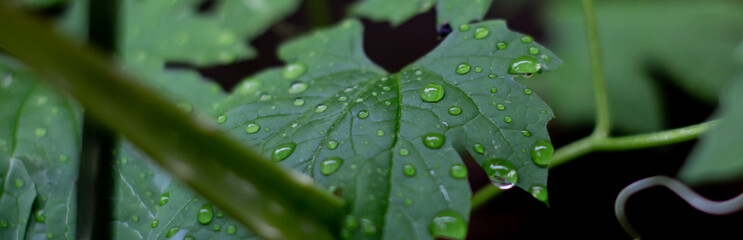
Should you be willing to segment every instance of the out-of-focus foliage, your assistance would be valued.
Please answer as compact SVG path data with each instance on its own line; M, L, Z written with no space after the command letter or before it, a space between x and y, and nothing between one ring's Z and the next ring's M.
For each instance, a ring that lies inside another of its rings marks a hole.
M693 153L679 172L679 177L683 180L691 184L707 184L722 183L728 181L737 180L743 177L743 149L739 146L743 141L743 129L740 124L743 123L743 75L736 76L723 93L720 106L715 115L715 118L720 118L720 124L713 130L705 136L695 148ZM743 42L739 47L736 53L736 59L743 60Z
M597 1L596 6L596 16L609 96L609 101L614 129L626 132L642 132L664 128L664 106L671 103L665 103L657 79L651 76L651 72L667 73L671 84L677 85L689 95L707 103L714 104L721 86L739 71L741 65L733 60L731 53L743 37L743 2L722 0L710 1L685 0L680 1ZM550 47L567 63L561 69L547 76L539 77L543 80L531 85L538 89L558 114L556 122L563 125L591 125L594 117L593 92L590 75L583 19L579 1L547 1L545 27L549 32Z
M397 26L416 15L427 11L435 5L438 16L436 21L440 24L446 22L450 24L452 28L456 28L462 24L466 24L478 20L482 20L486 13L490 5L492 0L407 0L403 1L395 0L360 0L352 7L351 12L357 15L366 17L378 21L389 21L393 26Z

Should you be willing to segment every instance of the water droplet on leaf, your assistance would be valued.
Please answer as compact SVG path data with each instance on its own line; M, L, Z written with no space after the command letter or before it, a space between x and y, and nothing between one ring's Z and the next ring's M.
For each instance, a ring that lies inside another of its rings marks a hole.
M286 142L288 143L283 143L276 146L272 153L271 157L274 162L278 162L284 160L290 156L294 151L296 147L296 144L292 142Z
M231 224L226 227L226 231L225 231L228 235L232 235L236 233L237 229L235 225L234 225Z
M402 156L406 156L409 155L409 150L406 148L400 148L399 150L399 154Z
M518 181L518 174L514 166L509 162L503 159L486 159L483 167L486 173L489 177L492 184L499 188L504 190L512 188Z
M205 225L210 223L212 220L214 215L212 205L208 204L205 204L200 207L198 211L197 218L199 222L200 223Z
M534 55L538 54L539 53L539 49L535 47L530 47L528 50L529 54Z
M359 112L358 112L357 116L361 119L364 119L368 117L369 115L368 111L364 110L363 110Z
M164 193L159 197L158 201L158 205L161 206L162 206L168 203L169 199L169 193Z
M532 196L538 200L545 203L548 203L548 194L547 190L544 186L540 185L534 185L530 187L530 191L529 191Z
M331 140L327 142L327 145L328 149L332 150L337 148L338 144L338 142L334 140Z
M283 77L290 80L298 78L302 76L307 70L307 66L301 63L297 62L296 63L292 63L287 65L284 69L283 73Z
M459 179L464 178L467 176L467 170L465 166L461 164L455 164L450 167L450 173L452 177L457 178Z
M457 116L455 115L457 115L461 114L462 110L460 107L456 106L453 106L448 109L449 114Z
M476 39L482 39L488 36L489 35L489 31L486 27L482 26L478 26L480 27L475 28L473 33L473 37Z
M252 123L248 123L245 129L245 131L248 133L255 133L259 131L260 130L260 126L258 124Z
M288 90L288 93L293 94L297 94L302 93L307 90L309 86L308 85L307 83L296 81L298 82L293 82Z
M459 26L459 30L462 32L467 31L469 29L469 25L467 24L462 24Z
M538 140L532 149L531 155L533 160L537 165L542 166L547 166L552 156L554 149L552 145L549 141L543 140Z
M403 165L403 171L405 175L410 176L414 176L416 172L416 171L415 167L411 164L407 164Z
M480 154L484 154L484 146L481 144L477 143L473 145L473 150L476 152Z
M327 110L328 107L326 105L320 104L322 105L318 105L315 110L315 112L320 113L325 112L323 111Z
M499 42L496 44L496 48L499 50L502 50L506 48L507 48L508 45L504 42Z
M470 71L471 67L468 63L460 63L456 68L456 73L460 74L461 75L467 74Z
M180 230L181 229L177 227L173 227L169 229L166 234L166 238L169 238L173 236L179 232Z
M424 86L421 92L421 99L426 102L437 102L439 101L444 97L445 93L443 88L441 85L429 83L429 84L424 85Z
M531 74L539 72L541 69L541 64L537 60L530 56L522 56L517 58L516 58L510 66L508 70L509 74Z
M522 43L529 43L533 41L533 38L529 36L522 36L524 37L520 37L522 38L520 39Z
M222 123L226 122L227 118L227 116L223 115L221 115L217 117L217 122L218 124L222 124Z
M465 222L461 215L451 210L447 210L437 214L431 221L429 230L433 236L437 238L454 239L465 239L467 231L467 227Z
M337 157L329 157L322 161L320 169L321 173L327 176L335 172L342 165L343 161L341 158Z
M293 103L296 106L300 106L304 105L305 101L301 98L296 98Z

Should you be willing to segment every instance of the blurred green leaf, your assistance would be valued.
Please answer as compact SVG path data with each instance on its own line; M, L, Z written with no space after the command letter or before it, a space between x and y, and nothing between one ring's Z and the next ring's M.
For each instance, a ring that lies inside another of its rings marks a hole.
M705 184L723 183L729 181L741 179L743 176L743 148L740 147L740 143L743 142L743 128L740 127L740 123L743 122L743 75L738 75L723 94L720 105L713 118L721 118L720 122L718 126L703 137L701 139L680 171L678 176L685 182L696 185Z
M351 12L356 15L366 17L376 21L388 21L394 26L399 25L416 15L426 12L435 5L438 13L437 22L440 24L447 21L454 30L461 25L482 19L485 15L492 1L493 0L407 0L403 1L395 0L360 0L352 6Z
M270 69L241 83L223 106L229 109L215 121L232 136L268 156L281 165L297 169L314 178L315 182L342 196L349 203L348 214L342 236L357 239L375 238L430 239L435 237L464 238L469 213L471 192L466 177L466 173L456 149L460 147L471 154L479 164L489 168L486 158L501 159L513 165L518 174L517 186L526 189L536 185L546 186L547 168L538 166L532 159L531 151L539 140L549 140L545 125L553 116L548 106L537 96L514 81L515 75L509 73L509 65L529 54L530 47L539 51L534 57L543 70L553 70L561 61L536 43L520 40L525 36L508 30L503 21L488 21L472 25L469 30L453 32L432 52L396 74L389 75L369 61L363 52L361 23L354 20L347 20L332 28L316 32L283 45L278 54L288 64L283 68ZM432 221L442 213L461 217L460 221L447 226L457 230L446 234L432 229ZM436 100L436 93L422 98L424 88L441 88L443 98ZM469 70L462 74L456 73L457 65L467 62ZM441 140L440 144L434 140L424 143L425 136L438 136ZM493 47L500 41L509 46L501 51ZM480 39L473 38L476 30L481 34L487 29L488 33ZM481 144L484 154L474 151L475 144Z
M731 52L743 37L743 4L739 1L664 1L599 1L596 5L596 13L605 69L613 128L625 132L644 132L663 128L665 120L663 106L670 103L663 102L657 80L650 76L651 71L668 73L672 84L676 84L688 94L712 105L717 99L717 93L723 83L737 72L739 67L731 57ZM534 84L558 114L556 122L563 125L591 125L594 117L593 96L581 7L577 1L551 1L545 8L546 24L552 48L566 63L564 67Z
M0 173L16 174L23 183L21 191L11 191L7 197L14 197L18 199L18 208L4 208L0 217L0 227L3 220L16 226L5 231L20 227L29 239L42 238L49 236L57 236L61 238L74 238L75 202L76 193L74 183L77 178L81 131L80 110L75 103L51 90L44 84L38 83L36 74L1 55L3 59L0 63L0 107L0 138ZM17 236L2 239L23 239L23 232L12 235ZM13 185L14 179L5 179L5 186ZM8 231L0 236L10 236ZM41 216L28 218L32 214ZM36 206L32 211L31 202ZM26 174L31 178L25 179ZM4 196L2 202L6 201Z

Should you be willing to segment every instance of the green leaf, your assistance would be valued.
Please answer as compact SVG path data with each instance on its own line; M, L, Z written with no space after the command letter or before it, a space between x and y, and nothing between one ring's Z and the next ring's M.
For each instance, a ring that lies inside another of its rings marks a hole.
M341 236L355 238L376 238L429 239L435 237L464 238L469 211L471 193L457 148L472 155L479 164L489 168L490 159L503 159L518 172L517 186L527 189L534 185L546 186L547 168L534 163L531 151L540 140L549 140L545 125L553 116L548 106L529 90L513 80L524 76L509 74L509 67L516 62L532 57L544 71L555 69L561 62L551 53L534 42L520 40L525 36L508 30L503 21L489 21L472 25L469 30L450 34L437 49L395 75L388 75L369 61L363 52L361 23L349 19L333 28L317 32L283 45L279 53L281 59L289 63L285 67L266 71L242 83L223 106L238 106L221 116L220 126L235 138L271 157L281 165L297 169L314 178L316 182L343 196L349 204L345 227ZM447 227L449 231L433 231L432 221L441 214L460 217L460 221ZM461 63L469 63L469 71L460 75L456 72ZM484 155L474 150L475 144L483 145ZM456 106L462 109L460 113L450 114L449 109ZM444 93L424 92L424 88L440 89ZM500 41L509 46L502 50L494 48ZM536 48L540 53L530 56L528 48ZM475 29L487 29L488 34L477 40L474 35L482 36L484 31Z
M32 205L37 194L34 182L27 172L22 162L14 157L8 160L2 159L3 168L8 170L3 172L2 179L2 187L0 197L0 226L0 236L3 239L24 239L28 222L31 212Z
M12 9L6 4L0 3L0 21L16 23L11 25L0 24L0 31L7 33L0 35L0 42L6 50L43 72L56 77L46 79L75 96L90 115L126 137L172 173L201 193L263 238L274 239L305 239L310 238L329 239L336 233L339 224L342 201L319 191L309 183L307 178L265 161L215 130L215 126L194 119L120 72L102 57L56 34L49 28Z
M28 190L32 196L24 195L22 200L35 201L34 214L40 214L45 217L25 218L29 226L23 228L29 238L44 237L48 235L69 238L74 237L74 224L70 227L71 222L75 220L75 181L77 177L80 142L80 110L75 103L49 89L46 85L39 83L34 73L6 59L0 63L0 106L0 119L4 119L0 126L0 172L17 171L22 170L9 168L13 159L23 159L24 172L19 175L28 174L33 181L26 181L27 186L35 186L35 190ZM14 211L31 211L31 208L19 208ZM4 214L0 218L11 217ZM19 202L19 207L26 206Z
M728 181L737 180L743 177L743 162L739 156L743 156L743 149L738 146L743 140L743 129L741 129L740 124L743 120L743 75L738 75L727 89L722 97L720 106L715 114L714 118L720 118L720 123L702 138L692 152L689 158L680 170L679 175L680 179L688 183L696 185L705 184L723 183Z
M613 128L625 132L645 132L664 128L664 112L664 103L657 81L649 75L652 68L657 68L670 74L671 81L690 95L710 104L717 102L717 94L725 82L738 72L739 67L730 54L743 37L743 14L743 4L738 1L684 1L682 5L676 1L598 1L595 6L601 49L603 56ZM552 1L545 7L549 11L544 14L547 18L545 28L550 32L551 48L567 63L564 67L535 84L543 96L559 114L556 122L562 125L592 125L594 117L593 95L581 8L579 1Z
M438 23L448 22L454 28L483 18L490 5L492 0L411 0L407 1L387 0L361 0L352 6L351 12L356 15L366 17L376 21L389 21L393 26L397 26L416 15L428 11L435 3L438 15Z

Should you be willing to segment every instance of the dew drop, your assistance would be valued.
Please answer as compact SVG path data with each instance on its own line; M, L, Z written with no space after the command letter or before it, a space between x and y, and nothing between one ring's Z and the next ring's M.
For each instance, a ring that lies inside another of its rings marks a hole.
M465 239L467 231L467 227L465 222L461 215L451 210L447 210L437 214L431 221L429 229L432 235L437 238L452 239Z
M376 233L377 229L373 221L369 219L365 218L361 218L361 225L364 233L368 235L371 235Z
M461 114L462 110L459 106L453 106L448 109L448 113L455 116Z
M403 166L403 171L406 176L414 176L416 172L416 171L415 167L411 164L406 164L404 165Z
M339 168L342 164L344 160L339 157L329 157L327 158L321 162L321 166L320 169L321 173L327 176L328 175L332 174L339 169Z
M180 228L178 227L173 227L169 229L166 234L166 238L170 238L171 237L178 233L180 230Z
M477 73L482 72L482 68L478 66L476 67L475 67L474 71L477 72Z
M315 110L315 112L320 113L325 112L323 111L327 110L328 107L326 105L322 104L320 105L318 105Z
M505 116L504 118L504 122L506 123L510 123L512 122L512 118L509 116Z
M222 124L222 123L226 122L227 118L227 116L225 115L221 115L217 117L217 122L218 124Z
M296 98L293 103L296 106L300 106L304 105L305 101L301 98Z
M505 105L501 104L497 104L496 107L496 109L502 111L506 109Z
M216 223L213 227L213 229L216 233L217 232L221 230L221 226L217 224Z
M508 45L504 42L499 42L496 44L496 48L499 50L502 50L506 48L507 48Z
M467 31L469 29L469 25L467 24L462 24L458 27L461 32Z
M530 36L524 36L520 38L521 42L524 43L529 43L533 41L533 38Z
M298 78L302 76L307 70L307 66L301 63L297 62L296 63L292 63L285 66L283 73L283 77L290 80Z
M337 148L338 144L338 142L334 140L331 140L327 142L327 148L331 150L333 150Z
M492 184L499 188L504 190L512 188L518 181L518 174L514 166L509 162L503 159L494 159L486 159L483 167L490 179Z
M347 215L344 221L344 228L348 230L353 231L358 227L358 224L355 217L351 215Z
M368 111L364 110L363 110L359 112L358 111L357 115L360 119L364 119L368 117L369 115Z
M496 93L497 92L497 88L493 87L490 89L491 94L492 93Z
M530 95L532 92L532 90L528 88L525 88L523 91L525 95Z
M25 183L24 180L20 179L16 179L15 181L15 185L17 188L21 188L23 187Z
M169 193L164 193L159 197L158 201L158 205L160 206L163 206L168 203L169 199Z
M525 129L521 131L523 135L527 137L531 137L532 135L530 131L526 129Z
M461 75L467 74L470 71L471 67L468 63L460 63L456 68L456 73L460 74Z
M545 187L541 185L534 185L530 187L530 193L533 197L542 202L547 203L548 203L548 193L546 187Z
M545 62L550 62L550 60L551 60L549 56L545 55L543 55L543 57L541 58L543 58Z
M406 156L409 155L409 150L406 148L400 148L399 150L399 154L402 156Z
M531 151L532 159L536 164L543 167L548 165L551 158L554 150L553 145L549 141L543 140L538 140L535 144Z
M425 146L431 149L437 149L442 147L445 141L445 136L441 134L437 133L430 133L426 134L422 137L423 143Z
M151 223L151 228L155 228L159 225L159 221L158 219L154 219Z
M258 124L254 123L248 123L245 129L246 132L251 134L254 133L258 132L260 130L260 126Z
M529 54L534 55L538 54L539 53L539 49L535 47L530 47L528 50Z
M541 64L537 60L530 56L522 56L517 58L516 58L510 66L508 70L509 74L531 74L539 72L541 69Z
M465 166L461 164L455 164L450 167L450 173L452 177L459 179L465 178L467 175L467 170Z
M385 86L382 88L384 92L385 90L386 92L391 91L391 88L387 86Z
M225 231L228 235L232 235L236 233L237 229L235 225L234 225L231 224L226 227Z
M212 205L208 204L205 204L200 207L198 211L197 218L199 222L200 223L205 225L210 223L212 220L214 215Z
M429 83L429 84L424 85L420 94L421 98L424 102L437 102L441 100L444 96L445 94L443 87L441 85Z
M379 129L378 129L376 133L377 136L384 136L384 134L385 134L383 130Z
M274 162L278 162L284 160L290 156L294 151L296 147L296 144L292 142L286 142L288 143L283 143L276 146L272 153L271 157Z
M40 210L35 213L35 218L36 222L43 223L45 222L46 218L46 217L43 210Z
M69 159L67 155L60 155L59 157L59 161L63 163L67 162Z
M47 133L47 129L45 128L39 127L41 128L36 128L34 132L35 136L38 137L44 137Z
M481 26L474 29L473 36L476 39L482 39L488 36L489 35L489 31L486 27L482 26Z
M288 88L288 93L293 94L297 94L302 93L308 89L308 84L304 82L302 82L296 81L291 84L289 90Z
M476 153L483 154L484 154L484 146L482 144L478 143L477 143L473 145L473 149Z

